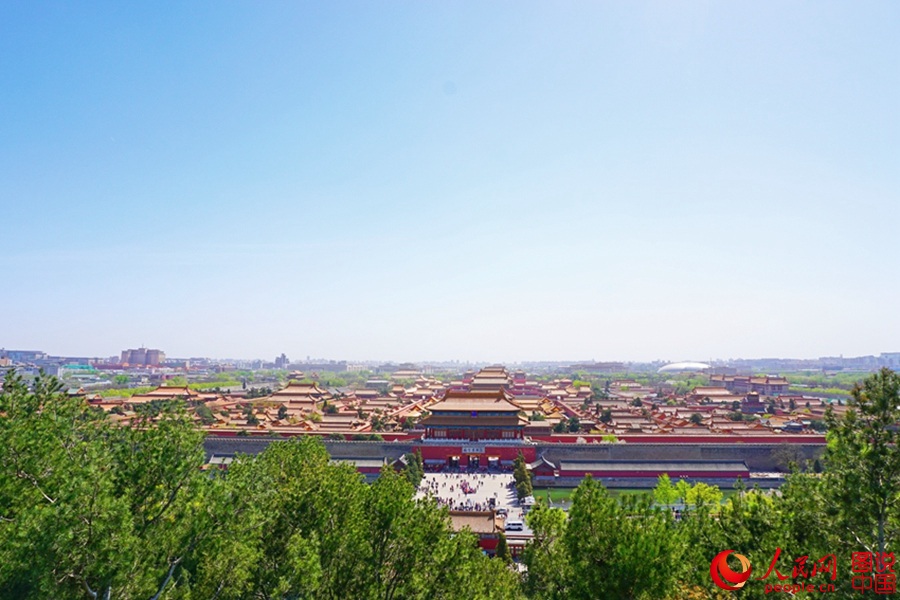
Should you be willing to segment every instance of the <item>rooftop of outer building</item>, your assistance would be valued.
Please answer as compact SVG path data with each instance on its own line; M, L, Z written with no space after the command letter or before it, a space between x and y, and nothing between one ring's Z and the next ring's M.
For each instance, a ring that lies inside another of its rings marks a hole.
M466 528L477 534L494 534L503 529L503 520L492 511L455 511L451 510L449 513L451 520L451 525L456 532Z

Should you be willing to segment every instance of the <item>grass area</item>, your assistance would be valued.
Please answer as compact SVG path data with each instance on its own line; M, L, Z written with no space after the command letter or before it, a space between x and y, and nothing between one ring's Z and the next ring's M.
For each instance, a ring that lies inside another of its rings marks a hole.
M822 396L833 399L838 398L844 399L850 397L850 391L839 388L816 387L791 385L788 389L790 393L818 396Z
M115 388L98 391L99 395L103 397L130 397L134 395L141 394L154 390L158 386L141 386L130 388ZM188 384L188 387L193 390L204 390L213 389L216 387L224 388L229 387L240 387L242 383L238 381L222 380L221 381L205 382L197 382ZM174 387L183 387L183 383L181 386L170 383L165 384Z
M101 397L130 397L137 394L142 394L155 389L155 386L140 386L142 387L126 388L117 388L102 390L98 392Z
M226 380L222 381L200 382L187 384L191 390L204 390L213 389L217 387L221 388L236 387L240 387L242 382L231 380Z
M571 502L571 497L576 488L534 488L534 494L535 498L549 499L554 503L567 502ZM609 491L612 497L619 497L627 495L652 494L653 488L610 488ZM723 502L736 494L736 491L731 489L723 489Z

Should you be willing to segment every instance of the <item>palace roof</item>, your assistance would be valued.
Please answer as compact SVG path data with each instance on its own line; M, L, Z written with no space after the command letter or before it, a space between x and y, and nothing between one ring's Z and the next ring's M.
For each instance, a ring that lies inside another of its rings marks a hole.
M426 418L422 424L426 426L454 427L455 426L483 426L487 427L496 426L524 426L529 423L528 419L515 414L511 414L507 416L480 417L472 416L432 415Z
M451 510L449 513L453 530L460 531L465 528L470 529L473 533L480 534L491 534L495 533L503 528L502 520L491 511L455 511Z
M511 401L512 396L500 389L488 391L473 391L469 392L451 391L447 393L443 399L430 406L429 410L433 412L448 411L460 412L465 411L476 412L480 411L487 412L502 412L517 413L522 409Z

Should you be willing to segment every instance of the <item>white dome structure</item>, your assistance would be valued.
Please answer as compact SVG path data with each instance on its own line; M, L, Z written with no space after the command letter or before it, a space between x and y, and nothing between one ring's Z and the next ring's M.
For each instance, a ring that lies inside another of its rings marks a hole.
M711 368L708 364L697 362L679 362L675 363L671 363L658 369L658 373L687 372L696 372L709 370Z

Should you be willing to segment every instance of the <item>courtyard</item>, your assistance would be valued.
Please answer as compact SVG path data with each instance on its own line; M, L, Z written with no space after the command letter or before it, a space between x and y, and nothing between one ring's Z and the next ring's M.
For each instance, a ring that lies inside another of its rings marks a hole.
M421 481L417 494L417 498L432 497L440 504L452 510L489 510L493 508L501 514L506 513L506 520L524 520L526 510L519 504L513 484L514 480L512 473L453 473L442 472L438 473L426 473ZM531 531L526 526L525 530L511 535L530 536Z

